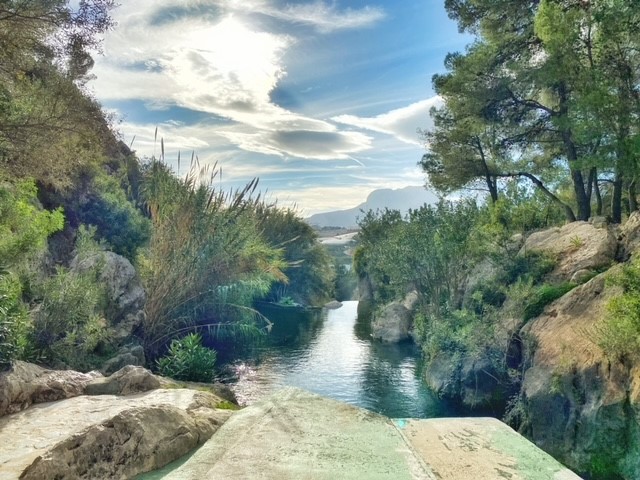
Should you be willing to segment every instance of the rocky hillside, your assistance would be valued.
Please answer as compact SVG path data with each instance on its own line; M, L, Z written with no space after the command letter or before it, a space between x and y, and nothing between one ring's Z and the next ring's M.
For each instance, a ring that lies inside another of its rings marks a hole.
M594 478L640 479L640 362L636 355L614 355L603 347L603 336L607 330L610 300L622 295L623 289L612 280L638 256L640 240L640 213L635 212L623 226L608 225L602 218L587 222L576 222L511 239L520 248L518 256L535 255L554 259L553 267L546 271L543 281L553 285L567 285L568 292L524 318L513 314L521 311L514 298L507 298L497 312L498 323L491 341L504 353L503 361L496 362L491 349L464 353L443 351L431 359L425 375L428 384L441 395L453 399L471 409L489 410L499 416L504 415L537 445L577 471ZM412 305L397 301L375 310L372 324L375 336L385 342L408 339L412 328ZM466 291L477 291L477 286L495 283L497 267L484 262L464 281ZM361 280L361 293L364 301L370 305L373 292L368 278ZM530 298L519 299L529 305L535 303Z

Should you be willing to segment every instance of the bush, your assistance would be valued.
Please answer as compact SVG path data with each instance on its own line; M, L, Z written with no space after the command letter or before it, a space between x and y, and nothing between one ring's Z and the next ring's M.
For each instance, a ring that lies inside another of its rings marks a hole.
M104 357L109 353L110 345L106 321L104 315L107 299L106 291L99 279L101 266L82 273L59 267L53 276L34 281L32 287L35 302L39 304L33 314L34 329L33 334L34 345L41 359L52 365L60 363L79 370L88 370L99 366ZM88 240L85 235L80 235L86 244ZM82 251L87 245L77 245Z
M10 267L28 259L32 255L44 250L47 236L63 228L64 216L60 210L50 212L39 208L37 202L37 190L35 184L31 181L24 181L16 185L0 184L0 266Z
M102 175L94 179L92 186L93 191L82 201L78 208L78 219L83 223L95 226L99 237L107 241L113 251L134 261L137 250L149 240L151 229L151 223L129 200L116 179Z
M166 356L161 358L157 361L158 370L160 374L177 380L201 382L210 382L212 381L217 354L214 350L202 346L202 337L198 334L193 333L186 336L181 339L172 341Z
M10 365L13 360L19 359L23 359L28 355L29 347L29 337L31 325L29 321L26 307L21 300L21 285L18 279L13 275L6 273L0 274L0 369L4 368Z
M540 315L546 306L564 295L577 286L575 283L567 282L557 285L544 284L536 290L532 299L525 305L523 315L523 320L527 321Z
M619 358L631 355L636 355L640 348L640 260L635 260L623 268L620 274L608 278L610 284L621 286L624 294L611 299L607 305L607 316L602 327L597 333L598 343L608 355Z

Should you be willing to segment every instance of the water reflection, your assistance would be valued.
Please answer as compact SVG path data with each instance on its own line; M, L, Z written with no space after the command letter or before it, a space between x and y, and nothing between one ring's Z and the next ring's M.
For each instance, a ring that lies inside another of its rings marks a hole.
M242 404L250 404L283 386L296 386L329 397L363 407L395 418L408 417L422 418L448 415L447 409L426 387L420 379L420 355L413 344L387 345L371 341L365 327L356 323L357 311L357 302L345 302L342 308L323 312L314 318L297 319L287 318L277 314L271 318L275 325L271 336L263 344L230 365L235 377L233 388Z

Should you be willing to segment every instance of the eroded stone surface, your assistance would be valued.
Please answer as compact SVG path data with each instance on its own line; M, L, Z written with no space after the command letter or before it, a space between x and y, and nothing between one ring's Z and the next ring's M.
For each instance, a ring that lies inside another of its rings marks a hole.
M57 402L36 405L25 411L0 418L0 480L54 478L77 479L129 478L135 474L157 468L176 459L204 441L230 416L231 411L214 409L220 399L209 393L178 389L174 390L159 390L126 397L106 395L98 396L81 396Z
M70 370L62 371L49 370L26 362L16 361L9 371L0 373L0 417L4 415L17 412L27 408L33 404L54 401L77 396L82 394L87 384L102 376L98 372L82 373Z
M579 270L597 271L610 266L616 257L618 246L618 241L612 229L606 228L597 228L593 225L586 222L573 222L558 228L553 228L530 234L520 252L522 254L529 252L539 252L546 253L556 256L558 260L558 265L552 273L554 277L568 281Z
M234 480L259 478L269 480L351 480L369 479L388 480L418 479L433 480L505 480L580 480L577 476L508 427L495 419L458 419L394 420L297 389L288 388L233 415L207 443L183 465L162 478L166 480L186 480L217 479Z

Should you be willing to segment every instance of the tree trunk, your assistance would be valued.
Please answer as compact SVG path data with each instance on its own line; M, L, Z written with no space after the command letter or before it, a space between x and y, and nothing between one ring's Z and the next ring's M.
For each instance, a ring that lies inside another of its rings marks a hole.
M617 172L613 185L614 186L612 198L611 211L612 222L616 224L621 223L622 217L622 201L623 181L622 176Z
M603 202L600 189L599 186L597 175L595 176L593 186L595 194L596 200L596 215L598 216L602 216L603 214Z
M634 212L634 211L638 210L638 206L636 194L636 184L635 180L634 180L629 183L628 189L629 201L629 207L630 213Z
M578 212L577 219L587 221L591 215L590 195L588 196L582 172L578 167L578 153L572 137L572 131L566 128L561 130L561 135L564 146L572 181L573 183ZM558 91L560 98L560 117L564 119L568 116L568 94L565 84L561 84Z
M515 172L513 173L507 173L495 175L499 177L524 177L529 179L538 188L555 203L562 208L568 221L573 222L577 220L572 208L546 188L542 181L535 176L527 172Z

